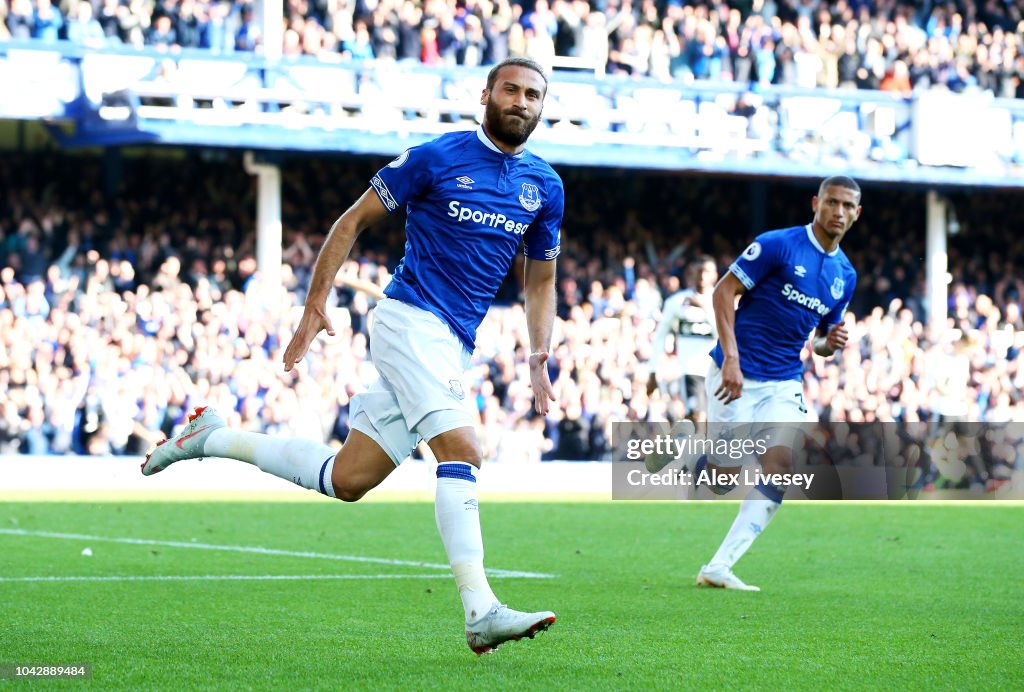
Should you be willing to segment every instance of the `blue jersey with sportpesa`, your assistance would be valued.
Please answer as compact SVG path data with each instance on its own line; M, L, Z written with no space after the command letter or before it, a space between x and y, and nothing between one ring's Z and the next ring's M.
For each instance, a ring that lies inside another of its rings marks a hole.
M735 334L744 378L763 381L800 380L802 373L801 351L811 333L818 329L825 331L841 321L855 289L857 274L847 256L839 248L827 254L808 225L767 232L758 237L729 268L747 290L740 299L735 318ZM724 363L720 341L710 353L719 368Z
M492 143L481 127L474 131L450 133L405 152L372 177L371 184L390 213L403 206L407 209L405 254L384 294L434 313L446 322L471 353L475 347L475 334L511 264L522 239L527 258L552 261L559 254L564 195L562 180L546 162L526 151L516 155L505 154Z

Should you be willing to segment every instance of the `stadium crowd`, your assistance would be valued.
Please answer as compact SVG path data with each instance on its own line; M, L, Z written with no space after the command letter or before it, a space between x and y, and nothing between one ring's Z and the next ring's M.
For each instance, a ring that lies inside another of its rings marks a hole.
M256 272L253 223L255 185L235 159L125 159L121 185L106 177L99 157L15 153L0 162L0 453L55 454L140 454L174 429L193 406L212 403L240 427L342 442L346 435L349 398L374 375L367 357L370 295L351 284L386 284L403 248L401 218L364 234L338 280L331 314L339 334L316 345L296 373L284 374L279 360L298 319L310 270L326 230L346 201L358 195L381 162L367 159L304 161L284 168L284 285L267 285ZM559 269L559 302L551 369L559 404L545 420L533 415L525 363L528 343L516 272L511 272L481 329L469 376L486 456L504 463L608 458L612 421L699 418L672 384L649 397L644 389L653 348L669 348L660 368L662 382L678 381L681 370L670 345L652 344L663 300L682 286L685 265L698 254L711 254L722 271L759 230L809 222L811 187L764 183L764 226L756 227L751 184L727 179L571 169L563 171L568 199ZM1017 201L997 193L954 196L961 231L950 239L950 327L932 335L924 326L924 201L919 192L867 187L864 215L843 244L861 277L848 320L851 345L831 361L805 354L807 399L821 419L834 423L886 421L1024 421L1024 317L1023 240L1004 225ZM1022 459L984 465L970 480L999 481Z
M938 84L958 92L973 86L1002 97L1024 97L1024 2L1020 0L973 0L914 2L893 0L740 0L735 2L655 0L285 0L282 54L288 59L304 55L327 61L396 60L438 65L487 65L511 55L527 55L551 66L560 57L602 73L652 77L663 81L701 79L767 84L877 89L901 93ZM247 0L0 0L0 39L66 40L92 48L106 45L151 46L164 52L197 47L220 53L261 51L263 41L256 3Z

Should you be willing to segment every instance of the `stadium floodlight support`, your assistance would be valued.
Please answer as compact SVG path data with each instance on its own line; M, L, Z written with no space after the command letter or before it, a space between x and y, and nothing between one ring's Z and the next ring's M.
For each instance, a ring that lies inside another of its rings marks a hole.
M276 62L281 58L283 45L283 0L255 0L254 5L257 20L261 28L262 36L262 54L269 61Z
M947 226L948 219L947 212L948 201L940 196L934 189L927 192L926 235L926 275L927 297L927 322L930 336L933 341L941 336L946 327L947 317L948 285Z
M258 188L257 193L257 270L268 301L277 294L281 283L282 243L281 196L281 172L278 166L266 163L257 163L255 155L250 151L246 151L243 160L246 173L257 177ZM268 302L268 307L273 308L272 304Z

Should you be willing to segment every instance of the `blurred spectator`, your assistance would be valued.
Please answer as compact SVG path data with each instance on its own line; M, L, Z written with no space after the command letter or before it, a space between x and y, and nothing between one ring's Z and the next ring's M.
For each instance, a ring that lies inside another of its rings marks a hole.
M34 15L31 0L11 0L9 8L5 2L3 6L6 11L5 25L10 38L20 40L26 40L32 38Z
M341 44L343 55L352 60L369 60L374 58L374 50L369 31L365 22L360 20L355 23L353 36L349 39L344 40Z
M254 10L252 4L242 4L240 11L240 18L239 25L235 33L234 41L235 49L241 51L254 52L261 43L261 29L256 19Z
M235 48L235 36L238 31L238 16L232 12L232 4L226 0L213 0L209 3L207 12L208 21L200 27L200 47L209 49L215 53L232 53Z
M120 6L120 0L102 0L101 7L95 19L101 27L105 38L110 45L115 45L121 41L119 34L119 25L118 14Z
M60 37L60 33L64 28L64 19L60 10L52 5L51 0L35 0L36 5L32 27L32 38L48 42L56 41Z
M166 51L172 48L179 46L177 33L174 27L170 16L162 14L157 16L146 37L146 43L161 51Z
M887 69L886 74L879 86L880 90L895 92L906 95L910 93L912 89L908 68L905 62L901 60L897 60Z
M92 48L102 47L106 41L106 36L101 25L93 16L93 8L91 3L83 0L78 3L75 15L68 21L67 30L67 37L69 41Z
M134 48L141 48L145 46L148 30L151 24L151 10L144 0L128 0L127 4L121 3L118 10L119 34L122 42Z

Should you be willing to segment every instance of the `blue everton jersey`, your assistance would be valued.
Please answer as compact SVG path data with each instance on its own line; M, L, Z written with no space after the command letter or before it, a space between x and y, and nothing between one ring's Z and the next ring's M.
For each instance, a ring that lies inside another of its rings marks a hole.
M841 248L826 254L809 225L767 232L758 237L729 268L747 290L740 299L735 318L735 332L740 358L740 366L745 378L763 381L800 380L802 372L801 351L811 333L818 329L827 330L841 321L856 285L856 272ZM723 362L723 353L719 342L710 354L719 367Z
M450 133L405 152L372 177L371 184L390 213L404 206L407 212L405 254L384 294L432 312L446 322L470 352L475 348L475 334L509 268L521 240L527 258L552 261L559 253L564 199L562 180L546 162L526 151L514 156L500 151L481 128L474 131Z

